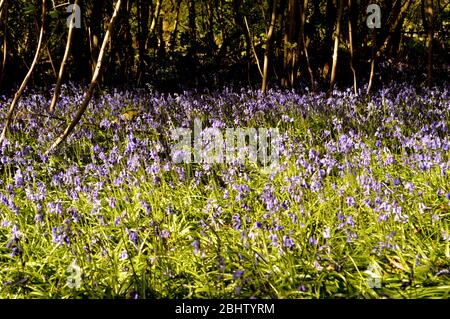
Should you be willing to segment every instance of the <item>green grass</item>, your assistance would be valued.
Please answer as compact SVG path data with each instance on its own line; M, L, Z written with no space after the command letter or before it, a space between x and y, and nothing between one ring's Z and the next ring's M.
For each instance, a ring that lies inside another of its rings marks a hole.
M318 178L320 173L314 163L309 171L296 161L301 158L310 163L308 152L313 147L322 157L326 154L326 142L338 140L341 135L326 115L301 116L294 111L289 115L295 119L292 123L277 122L293 150L281 159L283 169L273 175L260 172L260 168L252 166L213 165L209 168L196 164L170 165L154 175L145 170L152 162L140 157L136 170L130 169L123 151L127 144L126 129L117 131L119 141L112 143L114 130L93 130L95 137L75 139L61 152L42 162L32 152L20 163L5 165L1 172L0 193L7 194L7 184L13 184L18 166L28 178L24 186L15 187L13 199L18 214L5 204L0 204L1 221L10 222L0 227L0 298L131 298L137 293L140 298L447 298L450 293L450 275L437 273L450 267L450 241L443 240L442 232L450 233L450 207L446 195L450 190L448 179L436 165L428 171L406 164L404 156L405 147L392 138L381 137L386 149L376 147L375 132L380 126L362 126L357 123L344 124L344 131L357 128L370 157L367 165L362 163L364 148L354 148L347 153L337 153L331 156L340 164L349 163L345 169L333 168L324 178ZM124 158L115 163L104 176L84 170L90 163L105 164L91 149L96 144L100 145L107 156L115 144ZM87 190L77 189L77 198L71 197L69 191L77 188L70 179L58 185L52 184L52 176L59 172L67 173L71 167L79 170L71 175L81 177L80 183ZM82 283L79 289L69 288L67 269L74 261L82 270ZM369 277L366 271L371 264L380 268L381 286L376 288L369 287ZM15 244L20 252L11 257L12 249L8 245L14 223L21 232ZM9 155L24 148L20 144L38 145L32 137L18 134L19 148L11 147ZM58 226L70 241L70 245L53 243L52 236ZM365 176L377 181L381 189L367 188L359 181ZM262 199L262 195L273 197L277 208L271 214ZM38 201L30 199L27 193L40 194L39 183L46 186L45 198ZM251 190L238 200L235 185L248 185ZM142 140L157 141L157 134L144 132L135 134ZM117 186L113 183L122 171L129 175L123 184ZM294 249L283 247L283 235L295 241ZM252 124L262 126L275 124L272 119L258 119ZM315 180L321 184L316 191L302 186L302 178L310 186ZM62 212L50 211L48 203L61 202ZM390 215L380 219L386 212L379 208L382 202L391 205ZM133 230L139 238L136 244L128 237ZM396 161L392 164L383 164L389 154ZM240 218L240 230L234 227L236 213ZM404 186L407 181L416 187L409 192ZM365 204L369 199L373 204L378 198L380 202L371 208ZM391 180L398 176L403 183L396 186ZM347 205L347 197L354 197L355 205ZM402 207L397 219L392 207ZM109 205L108 198L116 198L115 208ZM272 241L276 236L281 247L272 246ZM199 239L200 247L196 253L193 242ZM180 178L179 168L185 169L185 179ZM443 162L448 161L448 153L442 152ZM415 127L404 127L405 131L418 131ZM330 129L330 137L324 137L322 132ZM98 189L96 199L92 199L93 189ZM200 179L195 177L196 171L204 174ZM235 275L237 270L245 270L241 276ZM324 229L329 229L331 236L325 236ZM311 237L318 243L310 244Z

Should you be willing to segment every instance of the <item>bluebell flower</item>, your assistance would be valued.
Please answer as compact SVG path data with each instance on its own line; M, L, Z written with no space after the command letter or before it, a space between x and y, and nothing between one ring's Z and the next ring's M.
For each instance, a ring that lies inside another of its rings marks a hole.
M119 260L123 260L128 259L128 254L126 250L123 250L119 255Z
M132 242L137 245L138 244L139 236L138 238L137 234L135 230L129 230L131 231L126 230L128 231L129 239Z
M241 279L245 271L246 270L238 270L234 272L233 275L233 280L240 279Z
M235 214L232 219L233 221L233 227L235 230L239 230L241 227L241 221L240 216L239 214Z
M293 248L295 245L295 243L293 239L286 235L284 235L283 238L283 247L288 248Z
M199 239L195 239L192 244L192 245L194 248L195 255L196 254L198 254L200 250L200 241Z
M323 231L323 237L326 239L330 238L330 228L325 228Z

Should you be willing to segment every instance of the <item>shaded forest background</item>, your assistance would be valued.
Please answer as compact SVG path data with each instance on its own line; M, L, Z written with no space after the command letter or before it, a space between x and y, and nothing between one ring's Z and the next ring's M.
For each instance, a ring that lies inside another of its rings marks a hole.
M360 88L372 81L374 86L394 80L413 80L419 85L426 83L431 85L448 80L450 55L450 1L423 0L385 1L328 0L324 1L291 0L124 0L121 6L106 50L99 81L104 85L140 87L149 84L165 91L179 90L191 87L219 87L232 83L240 85L258 85L264 90L274 85L289 88L332 89L336 86ZM20 85L30 68L38 46L40 30L44 23L42 42L39 55L28 86L50 88L56 83L65 51L69 29L66 24L68 2L61 1L2 0L0 4L0 43L1 47L0 88L4 93ZM108 28L116 1L108 0L78 0L81 11L81 28L74 28L62 81L88 82L92 77L103 39ZM371 30L367 25L367 8L371 3L381 6L381 28Z

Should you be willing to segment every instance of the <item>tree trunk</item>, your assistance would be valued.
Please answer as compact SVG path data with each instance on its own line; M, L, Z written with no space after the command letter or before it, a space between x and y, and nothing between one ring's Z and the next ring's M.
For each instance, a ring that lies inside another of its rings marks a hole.
M212 53L214 53L216 49L216 46L214 34L214 14L212 5L213 5L212 1L206 1L207 12L208 16L208 27L207 25L208 30L207 32L208 44Z
M156 4L156 6L154 12L152 16L152 20L151 22L149 34L153 34L153 32L157 26L161 10L162 6L162 0L158 0Z
M72 47L77 49L72 50L71 54L73 58L73 64L76 68L77 72L75 73L70 73L71 79L75 79L77 81L83 80L90 79L92 75L92 69L91 65L92 61L90 55L90 37L87 29L85 25L87 19L81 19L81 29L74 29L73 32ZM78 2L80 7L83 8L85 7L85 0L79 0Z
M396 27L392 36L390 52L390 56L394 58L395 59L397 59L399 51L400 51L402 35L402 30L405 16L403 16ZM395 12L400 12L401 8L401 2L397 1L394 8Z
M244 21L246 26L247 32L251 40L250 41L250 42L254 57L256 61L259 72L261 76L262 79L264 77L263 73L258 56L255 48L253 40L253 36L250 30L247 19L244 15Z
M104 53L105 53L107 44L112 34L114 23L116 19L121 6L121 0L118 0L117 2L106 33L104 37L97 61L96 67L88 90L80 108L72 121L62 134L61 134L51 146L46 153L47 155L55 150L60 144L66 140L80 120L86 109L93 95L95 87L96 87L99 74L101 70Z
M46 5L46 0L42 0L42 19L40 31L37 48L35 54L33 61L19 89L15 95L12 102L8 112L2 132L0 138L0 145L5 140L14 111L16 106L28 83L31 77L33 71L39 58L41 49L42 43L45 27Z
M400 11L394 21L391 25L388 35L382 43L381 47L378 49L375 55L376 58L380 57L386 50L388 48L391 46L392 39L396 29L398 26L403 20L406 13L411 3L411 0L405 0L407 1L403 1L403 5L400 10Z
M116 54L119 59L120 71L118 80L123 79L127 82L130 80L130 76L134 73L133 69L135 52L133 46L133 37L131 33L131 26L129 21L132 9L132 5L130 0L128 0L123 2L122 10L122 14L119 15L118 20L121 26L120 30L120 34L117 34L116 45L112 45L112 51L116 51ZM113 43L113 38L110 42Z
M374 29L373 28L371 32L372 38L372 55L370 63L371 63L371 68L370 72L369 81L367 89L367 94L370 94L371 88L373 83L374 73L375 64L376 54L376 30Z
M433 47L434 29L433 25L434 21L433 16L433 0L426 0L426 13L428 17L428 22L427 20L428 28L428 34L427 38L428 44L428 63L427 82L429 86L431 86L433 82L433 77L432 73L433 69Z
M158 58L160 61L164 61L166 56L166 45L164 39L163 32L164 34L163 25L164 20L162 15L161 14L159 18L158 35Z
M339 0L337 18L335 36L334 42L333 59L331 74L330 87L330 92L333 90L335 83L336 72L338 59L338 51L340 34L340 30L341 20L343 8L343 0Z
M158 27L159 16L160 16L162 5L163 0L157 0L155 6L153 5L153 1L149 1L150 3L150 25L147 42L147 50L152 49L156 52L156 51L158 47L158 39L157 35L155 31Z
M66 46L63 58L61 63L57 81L54 92L52 100L49 109L50 113L54 112L55 107L58 99L64 73L64 71L65 65L69 55L70 49L72 43L73 29L74 29L73 20L72 20L70 24L68 34ZM74 0L74 10L76 9L75 8L78 4L78 0Z
M270 54L271 56L274 28L276 21L276 11L277 5L276 0L269 0L269 9L271 13L271 18L269 28L266 37L266 48L264 58L263 78L262 83L262 92L263 94L267 93L268 85L269 70Z
M350 14L350 16L348 22L348 35L349 41L350 61L350 68L352 72L353 76L353 82L354 94L357 95L357 80L356 71L354 67L354 56L353 35L353 16L354 8L352 4L352 0L348 0L348 6Z
M0 74L0 87L1 89L3 83L4 77L6 73L7 55L8 51L8 43L7 38L8 34L8 5L7 0L2 0L1 4L0 5L0 19L3 21L4 25L4 32L3 37L4 35L3 44L3 53L1 69Z
M169 44L169 48L170 54L173 54L175 48L177 37L178 27L179 23L180 9L182 1L183 0L177 0L175 9L176 11L176 15L174 24L170 37Z
M94 73L95 71L95 67L97 63L96 58L99 54L100 44L99 44L101 36L103 16L104 0L97 0L93 2L93 6L91 20L91 25L92 25L90 37L91 59L91 72Z
M299 29L297 21L299 21L298 12L299 14L298 4L297 0L288 0L287 16L286 21L284 29L284 44L283 75L281 85L286 88L293 88L297 80L297 70L299 46L298 39L299 41L298 29Z
M335 5L335 2L340 0L327 0L326 7L325 19L326 23L325 35L323 40L320 40L320 34L319 37L319 41L318 43L320 47L318 51L321 58L323 64L322 73L322 77L325 81L328 79L330 72L330 56L332 55L333 51L328 48L333 48L333 46L328 45L333 42L333 35L335 31L337 12ZM316 1L317 4L321 1ZM320 12L320 6L319 9Z
M308 46L306 42L305 31L306 15L308 8L308 0L304 0L302 6L300 6L300 31L299 35L300 37L300 41L299 41L302 46L303 50L310 79L312 92L315 92L316 88L315 85L314 74L311 66L308 49Z
M245 41L246 47L245 45L246 50L247 74L249 78L250 74L250 64L251 58L252 42L249 29L246 23L247 22L245 17L245 15L243 19L243 14L242 14L240 9L242 6L242 0L233 0L234 20L241 30L243 35L244 35Z
M138 73L138 86L141 82L142 76L144 72L146 56L146 45L148 38L149 9L149 1L145 0L140 0L138 7L138 16L139 20L138 27L138 53L139 57L137 75Z
M196 57L197 45L197 34L196 19L196 15L195 0L188 0L188 14L190 38L190 51L194 60L196 60L195 55Z

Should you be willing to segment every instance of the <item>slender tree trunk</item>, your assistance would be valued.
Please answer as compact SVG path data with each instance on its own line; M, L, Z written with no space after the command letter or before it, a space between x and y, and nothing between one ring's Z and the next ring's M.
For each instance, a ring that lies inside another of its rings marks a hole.
M333 60L332 68L331 73L330 88L330 92L333 90L335 83L336 72L338 59L338 50L339 46L340 30L341 20L343 8L343 0L339 0L336 27L334 43Z
M53 73L53 74L56 80L58 77L58 75L56 71L55 65L53 61L49 47L46 45L45 44L45 48L48 58L49 58L48 62L49 60Z
M357 95L357 80L356 71L354 67L354 56L353 35L353 14L352 14L354 9L352 4L352 0L348 0L348 7L350 12L350 16L348 22L348 35L349 41L350 61L350 66L353 76L353 82L354 94Z
M174 25L170 36L169 45L169 49L171 55L174 52L177 38L178 27L179 23L180 9L182 1L183 0L177 0L175 9L176 11L176 15Z
M306 15L308 8L308 0L304 0L303 2L303 6L300 6L300 34L299 32L300 38L300 42L302 46L304 55L306 60L306 63L310 79L312 92L316 91L314 76L310 61L308 49L308 46L306 42L305 31Z
M71 79L82 80L90 79L92 75L91 61L90 52L90 36L86 27L85 24L86 19L81 19L81 28L79 29L75 28L73 31L72 47L77 49L70 51L73 59L73 65L76 66L77 71L75 74L74 72L70 73ZM79 0L78 2L80 7L84 9L86 0Z
M61 134L51 146L46 153L47 154L54 151L60 144L64 142L71 133L80 120L86 109L93 95L95 88L97 84L98 77L101 70L103 58L108 43L111 37L113 30L114 22L116 21L121 5L121 0L117 0L113 15L112 16L99 53L95 70L88 90L80 108L72 121L62 134Z
M8 48L8 43L7 39L8 33L8 4L6 0L2 0L0 8L1 12L1 18L4 22L4 27L3 52L2 63L1 67L0 76L0 87L2 87L3 82L6 71L7 58Z
M157 26L161 10L162 6L162 1L164 0L158 0L155 8L150 27L149 34L153 34L153 32Z
M402 1L403 4L398 14L393 23L392 23L387 36L384 41L383 41L381 46L377 51L375 55L376 58L380 57L386 50L388 48L391 46L392 39L396 29L401 22L402 22L407 11L411 3L411 0Z
M320 47L319 52L322 52L318 56L323 56L322 61L323 59L322 78L325 80L327 80L330 74L330 66L332 62L332 58L330 63L329 57L333 55L333 50L328 49L330 48L334 48L328 44L333 43L333 36L335 33L336 19L337 15L337 11L335 6L335 2L340 0L327 0L325 16L326 30L325 34L324 39L319 41L318 43ZM318 4L320 12L320 1L315 1Z
M33 71L39 58L44 34L45 27L46 5L46 0L42 0L42 19L38 43L33 61L19 89L15 95L9 109L2 132L0 138L0 145L5 140L12 118L16 106L28 83L31 77Z
M208 16L208 29L207 34L208 42L211 52L214 53L216 49L216 46L214 34L214 18L213 5L212 1L207 1L206 4Z
M163 0L157 0L155 6L153 4L151 0L150 3L150 12L151 10L150 18L150 22L149 35L147 41L147 50L152 49L156 52L158 47L158 37L156 32L155 31L158 27L159 16L160 16L162 5Z
M73 23L73 19L70 24L68 34L66 46L63 58L61 63L57 81L54 92L53 96L49 109L50 112L54 112L55 107L57 103L64 73L64 71L65 65L69 55L70 49L72 42L73 31L74 27ZM74 0L74 10L76 9L75 8L78 4L78 0Z
M116 45L112 44L112 51L116 51L116 55L120 60L120 66L119 79L117 80L123 79L127 82L129 81L130 77L134 72L133 68L135 52L133 46L133 37L131 33L131 27L129 19L132 8L132 1L127 0L123 2L122 10L122 14L119 15L118 20L121 26L120 30L120 34L117 34L116 40ZM115 39L111 39L111 43L113 43Z
M163 32L164 34L163 25L164 22L163 15L160 15L159 19L158 36L158 58L160 61L164 61L166 56L166 45L164 39Z
M371 33L372 35L372 55L370 63L371 63L371 68L370 72L369 81L367 89L367 94L370 94L373 82L375 65L376 55L376 30L374 29L373 28Z
M277 81L279 80L280 84L282 83L282 79L284 75L284 46L283 48L285 30L286 12L287 0L279 0L277 7L277 16L275 22L274 30L274 34L272 42L272 55L271 64L270 68L273 72ZM273 45L276 43L278 46ZM298 41L295 38L294 41Z
M402 30L404 22L404 15L401 20L399 22L393 33L391 43L391 48L390 55L395 59L393 60L397 59L401 44L402 36ZM395 3L395 7L394 8L395 12L400 12L401 8L401 2L399 1Z
M138 67L138 84L142 83L141 82L142 76L144 72L146 56L146 44L148 39L149 7L149 0L140 0L138 7L139 8L138 13L139 17L138 30L138 52L139 56Z
M196 19L196 15L195 0L188 0L188 14L190 38L190 49L192 56L195 61L195 56L197 49L197 34Z
M263 71L262 90L263 94L267 93L268 86L269 68L270 58L272 47L274 28L276 21L276 11L277 5L276 0L269 0L269 9L271 12L271 18L269 28L266 37L266 49L264 57L264 67Z
M95 71L95 67L97 63L96 57L98 57L100 46L100 33L101 35L103 16L104 0L97 0L93 2L92 16L91 19L93 22L91 23L92 27L90 30L90 37L91 59L91 69L92 75Z
M263 73L259 59L255 48L253 40L253 36L250 30L247 19L244 15L244 21L246 26L247 32L251 40L250 41L250 42L254 57L256 61L259 72L261 76L262 79L264 77Z
M299 27L298 26L297 21L299 21L298 14L299 13L298 4L297 0L289 0L287 10L287 16L284 28L284 53L283 68L282 87L289 88L293 88L297 80L297 68L298 60L299 44L298 42L299 38L298 31Z
M434 28L433 25L434 21L433 16L433 0L426 0L427 7L426 9L426 13L428 17L428 34L427 38L428 44L428 66L427 81L429 86L431 86L433 82L433 49Z
M251 58L252 42L249 29L247 25L247 22L245 16L241 13L242 1L243 0L233 0L234 19L236 23L240 28L245 39L246 48L247 72L248 78L250 78L250 64Z

